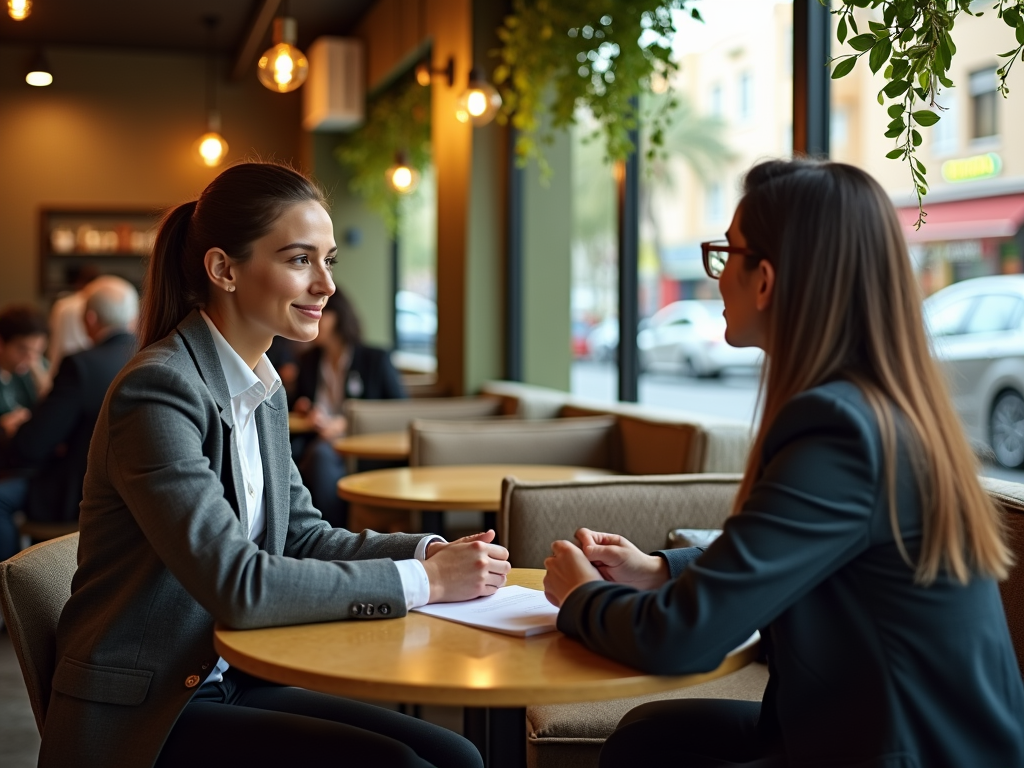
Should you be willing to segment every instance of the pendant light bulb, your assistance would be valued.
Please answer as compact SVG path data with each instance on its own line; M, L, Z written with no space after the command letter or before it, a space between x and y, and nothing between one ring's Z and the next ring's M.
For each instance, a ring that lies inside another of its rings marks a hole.
M270 90L281 93L290 92L300 87L306 80L309 66L307 58L295 45L297 37L297 24L295 18L279 17L274 20L274 45L263 53L258 62L258 77L261 83Z
M31 14L32 0L7 0L8 13L11 18L17 21L23 20Z
M41 87L50 85L53 81L52 71L48 61L40 49L33 57L25 77L26 83L33 86Z
M484 77L482 71L474 67L470 73L467 88L459 98L456 107L456 117L461 122L470 122L475 126L482 126L491 123L503 103L500 94Z
M391 189L402 196L412 193L417 188L420 178L419 172L410 166L404 152L397 152L394 163L385 173L386 180Z
M221 119L218 107L217 90L217 64L215 38L216 28L219 23L219 17L212 15L204 17L203 21L209 31L209 48L207 60L206 85L207 117L207 132L202 135L193 143L192 152L196 161L205 167L212 168L219 166L227 156L229 146L221 134Z

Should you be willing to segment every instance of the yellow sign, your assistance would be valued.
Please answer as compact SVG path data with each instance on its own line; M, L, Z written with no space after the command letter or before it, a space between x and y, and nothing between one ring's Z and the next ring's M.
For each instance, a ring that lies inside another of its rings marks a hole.
M1002 171L1002 161L1000 156L994 152L965 158L948 160L941 165L941 174L945 180L952 183L982 179L996 176Z

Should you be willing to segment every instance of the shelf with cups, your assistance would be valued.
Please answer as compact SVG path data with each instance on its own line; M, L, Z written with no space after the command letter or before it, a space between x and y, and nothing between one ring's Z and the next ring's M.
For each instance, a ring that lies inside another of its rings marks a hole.
M145 271L146 259L151 251L160 214L154 209L48 209L40 210L39 259L39 294L46 299L52 299L73 289L76 275L84 269L98 273L119 275L141 288Z

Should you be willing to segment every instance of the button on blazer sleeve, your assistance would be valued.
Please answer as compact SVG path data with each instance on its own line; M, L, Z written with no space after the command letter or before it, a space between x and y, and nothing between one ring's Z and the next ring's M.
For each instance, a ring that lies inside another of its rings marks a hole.
M348 618L352 602L390 603L396 616L406 613L399 572L391 559L348 561L293 558L268 554L248 539L232 506L225 497L221 478L211 467L211 447L225 434L219 409L199 379L188 378L172 364L136 365L119 380L109 398L108 434L104 458L108 477L158 556L184 588L217 620L238 629ZM345 534L325 537L317 534L292 548L295 552L350 557L356 560L382 548L374 541L387 536ZM311 522L307 511L288 535L309 535ZM297 472L290 477L292 498L296 495Z
M833 396L813 390L795 398L781 411L765 442L763 472L740 513L726 521L723 534L698 558L681 569L676 561L674 578L656 591L643 591L604 582L591 582L572 591L559 612L557 628L604 655L653 674L683 674L713 670L729 652L759 628L763 628L812 589L868 547L880 473L877 431L864 415Z

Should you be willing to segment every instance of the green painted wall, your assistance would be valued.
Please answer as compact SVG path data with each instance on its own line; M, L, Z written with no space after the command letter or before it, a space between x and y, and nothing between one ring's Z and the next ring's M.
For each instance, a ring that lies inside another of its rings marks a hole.
M338 263L334 270L335 280L353 302L362 322L364 337L367 343L388 348L393 346L391 313L393 309L391 274L391 241L380 218L366 208L361 199L349 192L347 179L343 170L332 154L341 139L341 134L318 134L310 134L312 173L328 193L338 248ZM358 233L359 242L353 244L346 242L346 232Z
M524 184L523 219L523 244L524 340L523 361L525 382L567 391L570 387L571 350L570 341L571 328L570 321L572 206L572 153L570 132L565 131L558 134L554 143L544 149L554 174L548 184L543 186L535 162L526 169Z
M506 170L507 159L506 129L493 123L473 130L466 261L464 342L465 346L464 392L476 392L485 381L501 378L504 372L504 273L506 242L505 222L507 177ZM473 35L474 65L481 68L489 80L496 61L489 53L499 45L495 32L508 8L506 3L489 0L473 0Z

